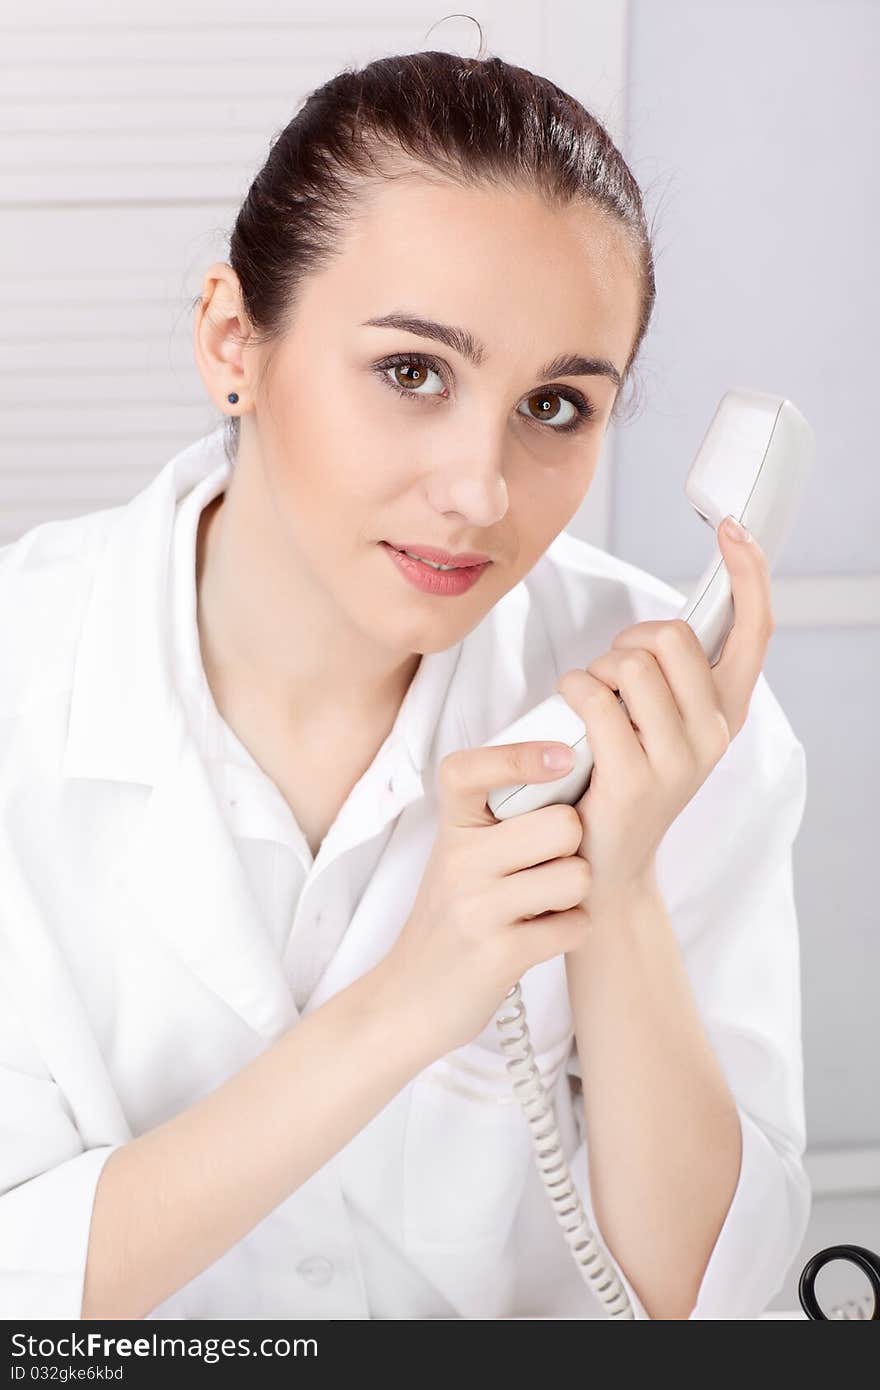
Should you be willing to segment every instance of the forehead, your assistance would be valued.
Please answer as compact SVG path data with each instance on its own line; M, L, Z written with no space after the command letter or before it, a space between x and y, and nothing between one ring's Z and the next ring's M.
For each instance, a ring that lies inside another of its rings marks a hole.
M350 324L399 308L466 326L487 344L489 353L529 336L550 352L601 348L622 369L634 334L640 294L638 275L622 231L598 208L580 205L555 208L534 192L498 187L462 187L410 174L370 186L348 228L341 247L318 290L324 309L343 306ZM594 341L583 342L585 331Z

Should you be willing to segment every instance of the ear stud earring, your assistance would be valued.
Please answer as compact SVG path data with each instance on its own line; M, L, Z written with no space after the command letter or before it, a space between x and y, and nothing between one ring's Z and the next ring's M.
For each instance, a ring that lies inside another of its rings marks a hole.
M232 404L238 403L239 398L238 394L234 392L230 392L227 397L228 401Z

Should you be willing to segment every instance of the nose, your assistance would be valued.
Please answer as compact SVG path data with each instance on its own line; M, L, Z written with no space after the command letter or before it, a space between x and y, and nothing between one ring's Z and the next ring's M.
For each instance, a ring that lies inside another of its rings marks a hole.
M446 516L457 519L474 528L487 529L502 519L508 509L508 492L500 461L492 457L475 461L473 452L469 462L442 465L433 471L429 483L429 498L434 509Z

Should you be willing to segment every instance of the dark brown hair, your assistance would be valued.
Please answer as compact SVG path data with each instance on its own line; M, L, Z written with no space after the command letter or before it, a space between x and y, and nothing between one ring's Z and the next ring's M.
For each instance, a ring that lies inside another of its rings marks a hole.
M228 261L237 274L253 343L277 344L293 324L299 286L308 275L325 267L340 249L346 230L368 204L371 183L410 176L465 186L496 185L539 192L555 207L580 202L602 211L621 230L641 286L640 320L611 417L620 420L621 396L651 318L655 297L654 258L639 186L603 125L572 97L549 80L494 56L465 58L438 50L383 57L360 69L346 68L309 94L293 119L273 137L267 159L251 184L231 229ZM231 463L238 448L239 419L227 416L225 451Z

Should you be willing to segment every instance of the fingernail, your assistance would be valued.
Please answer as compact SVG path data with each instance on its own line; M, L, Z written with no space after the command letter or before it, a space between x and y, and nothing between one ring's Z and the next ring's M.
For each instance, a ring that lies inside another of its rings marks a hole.
M743 541L751 541L751 536L748 530L744 527L732 516L727 516L723 523L723 527L727 536L734 540Z
M571 748L554 747L543 750L543 763L547 768L559 770L569 768L574 760Z

